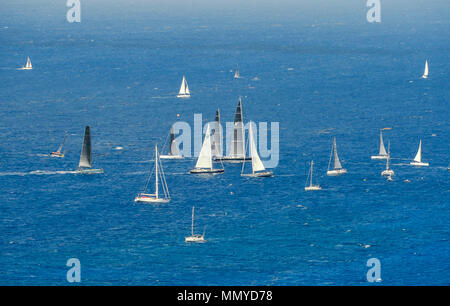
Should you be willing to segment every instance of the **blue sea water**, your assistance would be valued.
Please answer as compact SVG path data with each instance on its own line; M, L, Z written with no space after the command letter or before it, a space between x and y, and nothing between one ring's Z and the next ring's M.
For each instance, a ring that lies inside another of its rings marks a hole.
M65 1L18 1L0 4L0 285L66 285L67 259L80 259L83 285L366 285L367 259L378 258L381 263L381 285L450 285L449 200L449 132L450 10L448 1L400 1L382 4L382 23L367 23L365 1L319 1L311 3L257 1L216 3L207 2L82 1L82 23L67 23ZM171 204L157 206L133 204L134 196L142 189L152 165L153 147L166 141L169 129L177 119L193 124L194 113L202 113L204 122L214 119L215 110L220 107L223 121L232 121L239 95L243 97L245 120L280 123L280 160L273 179L240 178L240 165L225 164L225 174L206 178L187 174L196 160L162 161L172 198ZM85 124L92 127L95 166L103 168L105 175L83 176L65 173L77 167ZM393 183L380 177L385 162L369 160L377 152L379 128L392 127L384 136L391 141L392 167L396 172ZM339 155L349 174L339 177L326 177L332 137L337 136ZM195 205L197 232L206 227L206 244L188 245L183 240L190 230L191 207ZM308 194L303 190L311 158L316 162L316 178L325 190ZM423 158L431 167L417 168L407 165L414 156L421 138L423 142ZM65 159L52 159L45 155L58 148L66 130L69 134ZM182 75L186 76L193 96L188 100L175 99ZM35 68L31 71L15 70L26 62L29 55ZM430 64L430 79L420 79L426 58ZM238 65L243 78L233 80L234 70Z

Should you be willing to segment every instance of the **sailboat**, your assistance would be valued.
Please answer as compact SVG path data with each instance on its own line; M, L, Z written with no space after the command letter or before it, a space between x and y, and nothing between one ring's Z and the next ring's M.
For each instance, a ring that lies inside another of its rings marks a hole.
M409 165L418 166L429 166L429 163L426 163L422 162L422 142L420 139L419 147L418 151L413 161L409 163L411 164Z
M388 142L388 155L386 161L386 169L381 172L381 175L384 176L390 177L394 175L394 170L390 169L389 162L390 164L390 142Z
M337 151L336 139L334 136L333 143L333 144L331 152L330 157L327 174L329 176L338 176L342 174L347 173L347 170L343 168L340 162ZM331 162L333 159L333 168L331 171L330 168Z
M216 174L223 173L225 169L214 169L212 159L211 138L211 134L210 126L208 123L206 132L205 137L200 153L196 164L194 169L190 170L190 174Z
M75 173L88 174L100 174L104 172L103 169L93 169L92 166L92 148L91 139L90 126L86 126L85 129L84 137L81 154L79 162L78 168Z
M191 231L191 236L189 236L185 237L185 242L190 242L203 243L207 241L204 239L205 233L201 234L203 235L195 234L194 233L194 205L192 208L192 212Z
M189 89L185 76L183 76L182 82L181 84L179 94L178 92L177 98L190 98L190 93Z
M250 150L252 169L252 173L250 174L246 174L242 173L244 172L245 160L242 167L242 169L241 176L260 177L272 177L273 173L270 171L266 171L266 170L258 154L254 139L254 137L252 129L252 124L250 124L249 131L249 138Z
M220 157L216 157L215 160L218 161L218 160L226 162L237 162L237 163L251 160L251 157L246 157L245 146L245 137L243 120L242 103L241 97L239 100L236 110L235 114L233 134L230 147L230 153L228 156Z
M50 155L51 157L55 157L64 158L65 154L65 152L62 152L62 150L65 144L67 137L67 132L64 137L64 139L62 143L56 152L52 152Z
M32 70L33 68L32 69L32 64L30 58L30 57L27 58L27 62L26 65L19 69L24 70Z
M427 59L425 65L424 73L422 77L422 78L427 79L428 77L429 71L429 67Z
M306 183L309 181L309 187L307 184L305 187L305 191L313 191L322 190L321 186L319 185L314 185L313 182L313 173L314 161L311 161L311 165L310 169Z
M239 70L237 67L235 73L234 78L236 79L240 78Z
M183 157L180 153L178 145L175 139L175 137L173 128L172 126L170 133L170 144L169 151L167 155L160 155L159 159L182 159Z
M382 130L380 130L380 140L379 151L378 155L371 156L371 159L375 160L386 159L388 158L388 153L387 155L386 150L385 148L383 139Z
M212 154L215 159L217 158L221 158L222 156L222 131L220 121L220 110L218 109L217 108L214 124L212 131L212 145L211 143Z
M140 193L135 197L134 202L149 203L166 203L170 202L170 196L165 177L164 173L160 159L158 155L158 149L156 144L155 146L155 164L154 168L155 172L155 193L153 194L146 193L146 191L152 175L150 175L148 179L145 187L144 192ZM161 180L163 194L162 198L159 192L159 180Z

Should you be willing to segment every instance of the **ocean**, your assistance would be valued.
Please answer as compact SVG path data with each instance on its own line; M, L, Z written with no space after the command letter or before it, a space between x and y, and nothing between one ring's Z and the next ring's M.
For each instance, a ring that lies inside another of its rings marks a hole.
M295 1L260 1L213 3L203 0L190 2L172 1L81 1L81 23L68 23L64 1L16 1L0 5L0 285L67 285L68 258L78 258L81 265L81 285L373 285L366 278L368 259L377 258L381 264L381 285L450 285L450 200L449 165L450 34L448 1L398 1L394 4L383 2L381 23L368 23L364 1L318 1L311 4ZM215 110L220 107L223 122L232 122L239 96L242 100L245 121L279 122L279 162L272 178L242 178L240 164L225 164L225 174L213 176L193 176L187 172L195 166L195 157L174 161L162 161L172 199L168 205L135 204L132 199L142 190L153 164L154 144L167 147L167 137L172 124L182 120L193 126L194 114L202 114L204 123L214 120ZM104 175L76 175L85 125L91 125L94 168L104 168ZM386 163L369 159L378 152L380 128L393 128L384 132L385 145L389 140L395 177L391 183L380 175ZM326 172L334 135L342 163L349 173L339 177L327 177ZM206 244L185 244L184 237L190 234L191 209L194 205L196 232L206 231ZM324 189L319 192L304 192L310 161L315 161L315 178ZM183 74L187 79L191 92L191 99L176 99ZM422 159L431 166L419 168L409 166L422 139ZM47 155L58 148L67 130L66 158L51 158ZM426 59L430 65L430 78L421 79ZM18 70L30 56L34 70ZM239 67L241 78L233 79L235 68Z

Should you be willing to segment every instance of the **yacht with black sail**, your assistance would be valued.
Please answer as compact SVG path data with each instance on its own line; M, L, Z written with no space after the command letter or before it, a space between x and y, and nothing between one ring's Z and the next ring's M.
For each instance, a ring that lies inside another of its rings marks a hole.
M178 148L178 143L176 142L174 133L173 126L170 131L170 138L169 151L167 155L160 155L159 159L182 159L183 157L180 153L179 146Z
M100 174L104 173L103 169L96 169L92 168L92 146L91 137L90 126L86 126L85 129L84 137L80 158L78 168L75 172L77 173L84 174Z

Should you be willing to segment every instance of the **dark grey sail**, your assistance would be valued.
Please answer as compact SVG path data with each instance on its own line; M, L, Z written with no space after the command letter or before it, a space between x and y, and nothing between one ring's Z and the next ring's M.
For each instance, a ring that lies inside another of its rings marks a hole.
M170 144L169 155L173 155L176 156L180 155L180 153L178 145L176 141L175 142L175 137L173 127L172 128L170 134Z
M245 158L245 154L244 131L243 119L242 106L242 102L240 97L239 99L238 106L237 106L235 115L234 124L233 136L231 144L230 153L230 157L237 158Z
M91 168L92 166L92 151L91 138L90 127L86 126L84 135L84 139L79 163L79 168Z
M211 147L213 156L217 158L223 157L222 156L222 134L220 120L220 112L219 108L216 112L215 122L214 123L212 133L212 143Z

